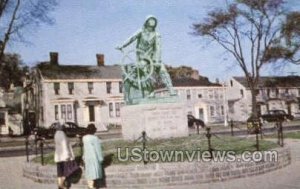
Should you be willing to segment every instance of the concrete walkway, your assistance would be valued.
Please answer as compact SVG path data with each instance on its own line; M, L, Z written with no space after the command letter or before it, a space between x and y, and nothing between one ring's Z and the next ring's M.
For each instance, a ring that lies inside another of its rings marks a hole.
M251 177L232 180L216 183L211 183L192 186L193 185L185 186L179 186L171 187L169 188L176 189L186 188L197 189L201 188L206 189L263 189L300 189L300 140L286 139L285 141L287 145L291 148L292 154L292 163L288 166L279 170L268 173L261 175ZM58 187L54 184L44 184L36 183L22 176L22 165L25 160L25 157L7 157L3 158L0 158L0 189L54 189Z
M0 158L0 189L55 189L58 187L54 184L50 185L50 184L45 185L45 184L36 183L24 177L23 176L22 169L24 161L25 163L26 157L24 156L20 156L18 157L10 157Z

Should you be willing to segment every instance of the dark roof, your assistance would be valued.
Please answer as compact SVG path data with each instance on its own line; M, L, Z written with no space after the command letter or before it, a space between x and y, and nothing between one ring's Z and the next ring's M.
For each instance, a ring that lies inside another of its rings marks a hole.
M258 86L261 87L268 87L272 88L277 87L291 88L296 87L300 87L300 76L270 76L266 77L262 77L260 78ZM234 77L234 79L244 86L244 87L249 88L247 81L245 77Z
M194 87L199 86L223 86L221 85L216 83L212 83L205 79L201 79L197 80L192 78L183 78L179 79L173 79L172 82L174 87L187 87L196 86Z
M121 67L117 65L94 66L86 65L88 66L82 65L52 65L48 63L42 63L37 66L44 79L121 79L122 77L122 72Z

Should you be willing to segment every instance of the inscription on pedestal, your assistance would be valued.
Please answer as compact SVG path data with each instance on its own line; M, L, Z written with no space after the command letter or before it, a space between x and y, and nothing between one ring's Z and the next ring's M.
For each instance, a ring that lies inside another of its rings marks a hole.
M150 105L152 104L125 107L122 111L122 131L124 139L137 139L142 131L146 131L147 136L151 138L166 138L188 136L188 131L186 114L185 110L181 104L177 103L171 103L169 104L160 104Z

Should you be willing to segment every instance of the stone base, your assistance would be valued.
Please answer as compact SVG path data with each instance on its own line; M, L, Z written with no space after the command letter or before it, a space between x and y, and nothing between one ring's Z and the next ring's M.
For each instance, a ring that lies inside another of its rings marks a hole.
M188 132L187 117L185 109L183 103L162 103L158 104L145 104L125 106L121 108L122 126L122 134L124 139L131 140L136 140L142 136L142 132L145 131L147 136L151 139L158 139L176 137L183 137L188 136Z

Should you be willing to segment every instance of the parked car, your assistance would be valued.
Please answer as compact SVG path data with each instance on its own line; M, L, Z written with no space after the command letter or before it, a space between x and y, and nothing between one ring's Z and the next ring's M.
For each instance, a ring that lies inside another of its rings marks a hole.
M284 110L269 110L267 114L262 115L261 117L263 121L272 122L280 121L293 120L294 118L294 116L286 113Z
M200 119L195 118L193 115L187 115L188 121L188 127L190 127L190 128L194 126L201 126L203 128L205 127L205 123Z
M64 125L65 129L64 130L67 136L70 137L74 137L77 135L84 135L86 132L86 128L82 127L79 127L76 123L72 122L65 122ZM49 138L53 138L56 131L56 128L58 123L56 121L54 124L53 122L49 128L44 128L42 127L36 128L35 133L36 131L37 136L42 137Z

